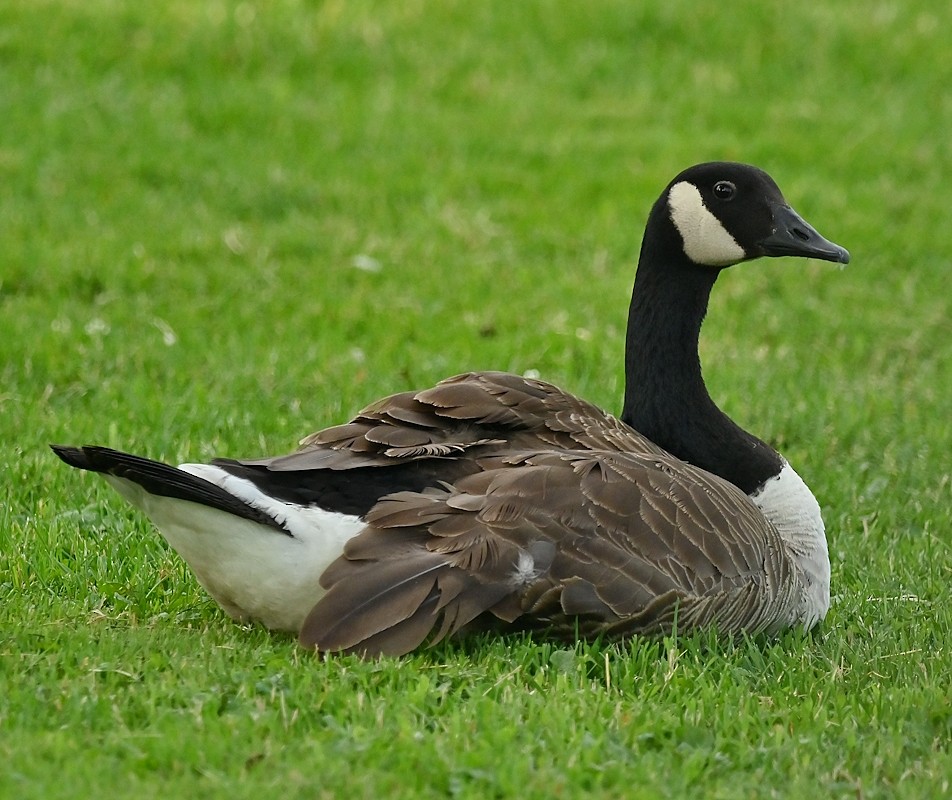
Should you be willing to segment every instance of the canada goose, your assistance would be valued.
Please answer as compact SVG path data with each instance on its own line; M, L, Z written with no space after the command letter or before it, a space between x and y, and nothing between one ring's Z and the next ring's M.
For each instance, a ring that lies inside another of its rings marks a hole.
M542 628L558 636L620 636L713 625L720 633L773 631L800 624L809 629L829 608L830 565L820 507L803 481L775 450L731 421L711 400L701 375L697 341L711 290L722 268L761 256L800 256L847 264L849 252L821 236L788 206L775 182L759 168L733 163L705 163L683 171L664 190L648 217L630 308L624 405L620 419L543 381L493 371L458 375L423 391L395 394L364 409L351 422L309 435L296 453L272 458L172 466L101 447L52 447L62 460L75 467L100 473L123 497L146 513L228 615L299 633L303 645L327 652L400 655L454 633L476 619Z

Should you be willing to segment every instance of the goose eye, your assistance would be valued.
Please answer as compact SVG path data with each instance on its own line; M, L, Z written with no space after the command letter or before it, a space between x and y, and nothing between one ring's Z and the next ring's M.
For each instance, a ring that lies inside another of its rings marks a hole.
M732 199L736 192L736 187L731 181L719 181L714 185L713 190L714 196L721 201L728 201Z

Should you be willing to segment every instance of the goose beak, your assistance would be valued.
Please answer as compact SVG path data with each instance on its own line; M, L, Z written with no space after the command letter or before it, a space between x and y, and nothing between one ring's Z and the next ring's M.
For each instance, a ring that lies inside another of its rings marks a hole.
M844 248L826 239L788 205L778 205L773 208L773 232L758 243L764 256L797 256L825 260L845 264L850 260L849 252Z

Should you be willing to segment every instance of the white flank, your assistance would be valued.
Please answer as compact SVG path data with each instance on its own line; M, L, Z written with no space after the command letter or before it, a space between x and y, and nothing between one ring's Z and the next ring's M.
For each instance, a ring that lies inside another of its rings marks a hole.
M342 553L345 543L363 529L364 523L357 517L279 501L261 492L249 481L231 475L220 468L210 465L182 464L180 469L210 481L274 518L288 529L290 536L274 528L196 503L149 494L140 486L129 480L106 475L106 480L126 499L144 512L193 571L201 584L229 615L239 620L256 620L271 629L297 632L309 612L324 593L319 582L320 575Z
M691 261L700 265L722 267L737 263L746 257L746 253L705 205L697 187L685 180L671 187L668 196L668 204L672 220L681 236L685 253Z
M751 498L788 544L791 552L801 567L804 587L799 621L809 628L825 617L830 605L830 584L831 572L827 542L820 508L813 494L793 468L785 460L780 473L765 483Z

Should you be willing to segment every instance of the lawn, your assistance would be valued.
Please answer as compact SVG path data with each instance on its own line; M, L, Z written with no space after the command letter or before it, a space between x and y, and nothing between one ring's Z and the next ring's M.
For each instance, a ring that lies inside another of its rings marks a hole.
M931 1L838 3L554 2L157 2L8 0L0 6L0 610L0 796L13 798L290 797L768 797L935 798L952 793L952 602L952 330L950 306L952 175L952 13ZM522 636L450 642L399 660L316 659L288 637L228 621L154 529L97 479L68 470L46 449L49 442L105 444L172 461L287 452L309 431L341 421L375 398L470 369L531 370L616 412L620 406L625 316L643 222L660 189L683 167L710 158L748 161L768 169L803 216L854 255L847 269L783 258L729 269L716 287L701 347L711 393L736 420L781 448L824 506L833 563L833 606L820 635L725 643L702 635L569 648Z

